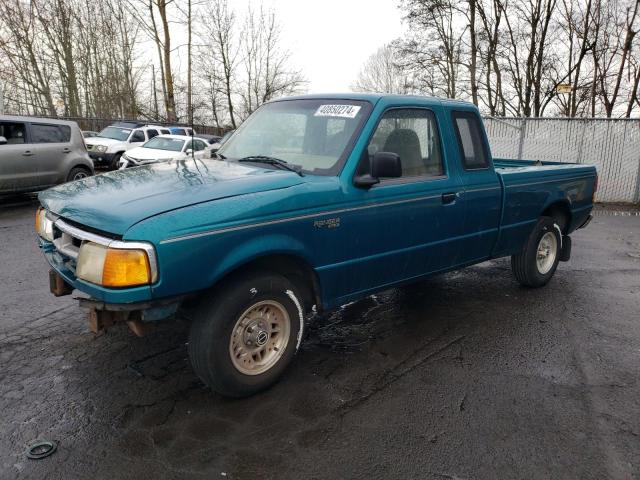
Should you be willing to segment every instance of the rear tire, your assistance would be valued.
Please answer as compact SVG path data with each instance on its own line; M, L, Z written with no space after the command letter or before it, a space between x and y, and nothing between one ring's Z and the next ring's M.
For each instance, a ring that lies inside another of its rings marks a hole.
M233 397L249 396L267 388L277 381L291 361L299 346L304 324L304 317L301 298L293 284L286 278L278 274L263 272L253 272L238 277L209 298L203 299L194 312L194 320L191 326L188 351L194 371L205 384L222 395Z
M535 288L545 286L555 273L560 257L562 241L560 228L551 217L544 216L539 219L524 248L521 252L511 256L511 265L513 273L517 281L524 286Z
M92 175L91 171L86 168L82 167L73 167L67 177L66 182L69 182L83 179L88 177Z

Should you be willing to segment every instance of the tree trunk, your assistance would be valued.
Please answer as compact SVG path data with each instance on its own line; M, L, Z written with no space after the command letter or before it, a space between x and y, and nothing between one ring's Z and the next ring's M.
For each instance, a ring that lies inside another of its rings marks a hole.
M175 104L174 85L171 64L171 36L167 14L167 0L157 0L157 5L160 16L163 29L164 40L163 45L163 50L164 72L166 84L166 99L165 99L167 119L168 123L173 123L177 121Z

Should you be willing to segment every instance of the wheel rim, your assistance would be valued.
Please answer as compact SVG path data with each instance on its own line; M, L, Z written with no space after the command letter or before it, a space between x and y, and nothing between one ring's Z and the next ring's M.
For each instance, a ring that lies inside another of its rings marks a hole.
M551 270L555 262L556 256L557 256L558 244L556 236L551 232L546 232L541 238L538 245L536 256L536 262L539 273L546 274Z
M88 176L86 172L77 172L73 177L72 179L73 181L78 180L85 178L89 177Z
M231 335L229 346L230 357L235 368L242 373L248 375L258 375L267 371L277 363L285 352L289 339L291 325L289 314L283 305L273 300L267 300L256 303L243 312L236 322Z

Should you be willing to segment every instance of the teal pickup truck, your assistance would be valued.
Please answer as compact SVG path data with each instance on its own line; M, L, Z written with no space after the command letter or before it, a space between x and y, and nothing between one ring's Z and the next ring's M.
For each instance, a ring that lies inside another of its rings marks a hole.
M388 288L499 257L511 256L513 275L523 286L541 287L551 279L560 261L570 259L571 232L588 224L598 180L594 166L548 162L493 159L477 107L464 102L415 96L352 94L292 97L266 103L247 119L211 160L192 159L153 164L83 179L41 192L36 224L41 248L51 266L51 291L60 296L77 289L89 296L80 302L89 309L91 326L95 331L125 321L138 335L178 312L192 320L188 348L194 370L209 387L228 396L246 396L272 385L291 361L303 338L305 319L310 312L328 310Z

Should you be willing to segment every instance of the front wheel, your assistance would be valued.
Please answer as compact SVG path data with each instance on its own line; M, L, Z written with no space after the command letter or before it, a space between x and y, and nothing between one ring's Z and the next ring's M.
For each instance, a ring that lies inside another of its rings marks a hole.
M248 396L267 388L277 381L291 361L300 344L304 323L304 316L299 294L289 280L281 275L268 273L255 273L242 276L220 290L211 298L204 299L196 309L189 339L189 354L194 371L206 385L221 394L234 397Z
M545 217L540 218L529 238L525 247L521 252L511 257L511 263L513 274L520 284L530 287L540 287L546 285L555 273L560 257L562 246L562 238L560 228L551 217Z
M108 165L108 169L112 170L116 170L119 168L119 164L122 154L123 153L118 153L113 156L113 157L110 164Z

